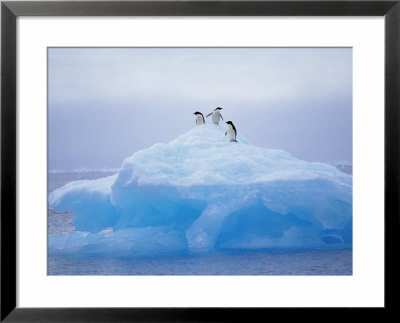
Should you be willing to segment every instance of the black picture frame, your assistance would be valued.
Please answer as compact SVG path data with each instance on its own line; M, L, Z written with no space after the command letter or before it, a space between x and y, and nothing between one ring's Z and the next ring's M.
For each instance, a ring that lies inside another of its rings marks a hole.
M2 1L1 6L1 296L1 322L84 322L88 321L105 322L168 322L205 321L222 322L244 321L265 320L265 311L274 311L282 320L288 312L299 316L295 319L323 320L328 314L329 318L352 319L336 313L339 308L323 308L327 313L317 315L308 312L317 308L131 308L20 308L16 306L17 295L16 274L17 270L16 257L16 191L17 187L16 174L17 153L16 98L16 46L17 40L16 19L20 16L384 16L385 22L385 223L385 296L384 308L366 309L340 308L348 314L356 310L364 310L370 319L384 320L383 315L392 315L397 311L399 282L397 259L400 254L399 232L400 228L399 205L400 154L399 145L400 73L400 0L358 1L345 1L325 0L303 1L298 0L286 1L269 0L249 1L163 1Z

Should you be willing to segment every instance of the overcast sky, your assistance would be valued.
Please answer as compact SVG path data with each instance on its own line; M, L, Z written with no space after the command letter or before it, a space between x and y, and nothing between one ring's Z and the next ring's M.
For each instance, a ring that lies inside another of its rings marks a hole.
M166 143L195 126L194 111L199 111L206 115L219 105L224 119L233 121L239 133L259 147L284 149L299 159L325 162L352 161L352 50L348 48L49 48L48 53L48 114L49 170L100 169L120 167L124 159L136 151L150 146L158 142Z

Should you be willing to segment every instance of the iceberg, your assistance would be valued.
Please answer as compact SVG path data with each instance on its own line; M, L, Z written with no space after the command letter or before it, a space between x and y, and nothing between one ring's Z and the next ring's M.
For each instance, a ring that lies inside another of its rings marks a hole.
M59 211L66 210L73 212L75 231L70 234L49 236L49 252L55 254L75 253L105 255L136 256L245 249L276 248L350 248L352 244L352 177L328 164L299 160L286 151L257 147L238 133L237 142L230 142L225 135L225 129L216 125L206 124L197 126L166 144L158 143L125 159L117 174L95 180L84 180L71 182L49 194L49 207Z

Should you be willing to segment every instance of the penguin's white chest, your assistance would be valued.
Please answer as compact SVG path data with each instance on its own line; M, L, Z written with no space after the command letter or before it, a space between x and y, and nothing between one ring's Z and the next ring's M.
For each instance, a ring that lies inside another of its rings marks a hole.
M196 124L199 125L203 124L205 123L203 117L204 116L198 115L197 114Z
M227 129L227 133L228 135L230 140L232 141L236 140L236 135L235 131L231 125L229 123Z
M220 120L221 116L219 111L215 111L214 113L213 111L212 117L212 121L213 123L218 125Z

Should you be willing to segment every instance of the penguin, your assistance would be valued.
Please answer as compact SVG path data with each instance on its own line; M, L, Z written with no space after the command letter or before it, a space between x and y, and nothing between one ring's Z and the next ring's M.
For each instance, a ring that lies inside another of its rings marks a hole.
M197 116L196 120L196 124L199 125L205 124L205 120L203 114L199 112L196 112L193 114Z
M226 124L228 124L227 130L225 134L225 137L228 133L230 140L230 142L237 142L236 137L237 133L236 129L234 125L231 121L227 121Z
M217 125L219 124L220 118L223 120L223 118L221 114L220 115L220 110L222 110L222 108L218 107L216 108L215 108L213 112L209 113L206 117L206 118L212 115L212 122Z

